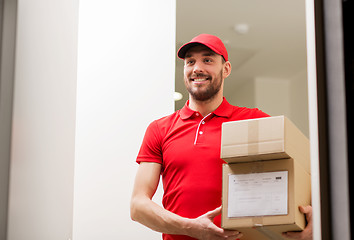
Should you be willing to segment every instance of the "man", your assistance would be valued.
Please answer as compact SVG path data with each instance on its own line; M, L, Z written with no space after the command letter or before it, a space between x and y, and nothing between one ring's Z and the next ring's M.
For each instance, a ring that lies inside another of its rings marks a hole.
M224 79L231 74L231 66L225 46L218 37L207 34L201 34L180 48L178 52L178 57L184 60L184 82L189 94L189 99L183 108L170 115L152 122L147 129L137 160L140 165L137 173L131 203L131 216L133 220L137 221L154 230L163 233L163 240L216 239L226 239L231 240L241 238L243 233L221 229L220 225L222 178L222 166L223 162L220 157L221 126L222 122L265 117L270 116L259 110L233 106L229 104L223 96ZM159 182L161 174L164 190L163 207L151 201Z

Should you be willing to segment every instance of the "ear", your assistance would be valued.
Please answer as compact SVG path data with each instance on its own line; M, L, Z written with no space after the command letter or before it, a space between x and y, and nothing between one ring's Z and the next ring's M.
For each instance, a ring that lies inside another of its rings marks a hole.
M231 68L232 70L231 63L228 61L226 61L223 65L223 74L224 78L227 78L231 73Z

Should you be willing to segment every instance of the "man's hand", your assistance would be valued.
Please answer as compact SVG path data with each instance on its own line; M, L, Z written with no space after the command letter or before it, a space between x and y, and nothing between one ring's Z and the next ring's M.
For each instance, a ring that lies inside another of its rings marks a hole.
M213 219L218 215L221 214L221 207L218 208L194 219L182 217L165 209L151 200L157 188L159 182L161 170L161 165L156 163L143 162L140 165L137 173L131 200L131 216L132 220L139 222L148 227L154 230L162 233L180 235L187 235L202 240L234 240L243 236L237 231L230 231L224 230L218 227L213 223Z
M283 233L283 236L291 239L308 240L312 240L313 235L312 232L312 206L300 206L299 209L301 212L305 214L307 222L307 224L304 230L300 232L289 232Z
M219 207L214 210L210 211L203 215L195 219L192 219L192 224L189 232L190 232L189 236L202 240L226 240L224 239L231 240L235 240L242 237L242 233L241 233L237 231L225 230L216 226L213 222L213 220L217 215L221 214L221 207Z

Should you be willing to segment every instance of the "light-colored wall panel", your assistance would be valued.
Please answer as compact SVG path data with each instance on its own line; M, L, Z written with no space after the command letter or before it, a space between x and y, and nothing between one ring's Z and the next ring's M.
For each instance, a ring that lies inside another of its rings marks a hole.
M78 4L77 0L33 0L29 1L18 0L16 53L12 140L8 229L8 240L66 240L72 237L73 191L75 128L76 74Z
M232 104L236 106L247 107L251 108L255 107L255 82L253 79L251 80L246 81L236 89L234 89L233 95L227 96L226 95L226 99ZM232 80L230 79L225 79L227 85L227 81Z
M291 118L294 123L308 138L309 134L309 126L308 101L307 74L306 70L300 72L290 80L290 85L291 85L290 89L291 109Z
M265 78L255 78L255 106L265 112L273 116L282 115L289 117L291 116L290 99L290 81L287 79Z
M112 1L80 1L79 22L78 88L77 95L77 118L74 209L74 240L121 239L161 239L160 234L146 228L130 219L129 209L131 193L136 172L138 166L135 160L147 125L156 118L172 113L174 109L173 95L174 89L175 45L175 1L156 0ZM161 190L155 200L160 202Z

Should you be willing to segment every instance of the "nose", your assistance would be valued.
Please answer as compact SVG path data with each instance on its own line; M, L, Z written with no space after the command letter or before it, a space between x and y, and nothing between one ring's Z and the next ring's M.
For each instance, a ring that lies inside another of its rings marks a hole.
M203 72L203 68L201 63L198 61L196 62L195 62L193 70L193 73L202 73Z

